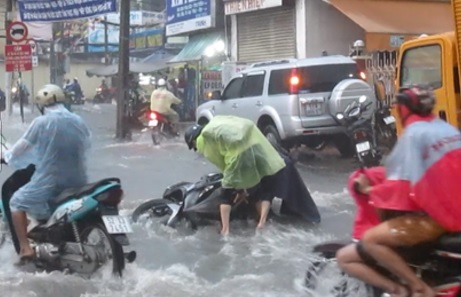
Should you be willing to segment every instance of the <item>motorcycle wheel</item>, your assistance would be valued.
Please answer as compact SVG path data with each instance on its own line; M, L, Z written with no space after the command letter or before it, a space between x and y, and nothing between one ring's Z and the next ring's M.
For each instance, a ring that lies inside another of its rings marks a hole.
M173 201L165 199L155 199L144 202L136 208L132 214L132 221L137 222L140 220L141 216L146 215L153 216L158 218L166 216L171 214L171 209L166 205L173 202Z
M160 142L161 134L158 128L157 127L153 129L152 129L151 133L151 137L154 145L160 145Z
M372 297L381 297L381 294L376 293L373 288L349 277L343 272L338 269L335 259L320 259L312 262L307 270L304 283L306 288L311 292L320 293L325 296L344 297L353 297L357 296ZM324 289L323 285L327 285L326 289L330 292L318 292L319 290ZM334 283L330 284L330 280L334 280Z
M104 249L106 258L102 261L101 265L109 264L109 262L112 262L112 272L115 276L117 274L121 277L123 273L125 266L125 259L122 246L108 233L105 227L102 223L92 223L83 228L80 234L80 238L83 244L86 244L95 246L100 245L104 245ZM99 237L99 240L95 242L95 239Z
M3 215L4 214L0 215L0 248L4 244L9 233L9 229L8 224L7 222L3 220Z

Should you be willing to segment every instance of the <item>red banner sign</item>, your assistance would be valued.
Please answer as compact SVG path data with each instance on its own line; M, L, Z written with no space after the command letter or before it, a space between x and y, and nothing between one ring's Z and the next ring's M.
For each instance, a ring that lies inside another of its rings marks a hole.
M18 44L16 45L6 45L4 53L5 53L5 68L6 72L21 72L28 71L32 70L32 52L30 44Z

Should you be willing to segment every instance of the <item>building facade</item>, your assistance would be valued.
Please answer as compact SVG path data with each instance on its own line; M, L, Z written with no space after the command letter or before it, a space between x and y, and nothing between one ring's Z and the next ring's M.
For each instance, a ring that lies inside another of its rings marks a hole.
M378 0L264 0L224 0L225 14L231 18L231 36L230 40L232 60L249 63L271 59L315 57L324 54L349 54L351 45L357 40L364 40L367 51L396 51L403 41L418 37L422 34L434 34L454 30L450 1L408 1ZM411 11L411 17L407 16Z

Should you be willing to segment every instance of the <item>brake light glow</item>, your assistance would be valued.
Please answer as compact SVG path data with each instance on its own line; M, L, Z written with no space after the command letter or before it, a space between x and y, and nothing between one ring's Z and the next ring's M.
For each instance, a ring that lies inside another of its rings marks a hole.
M366 80L367 78L367 76L365 72L361 71L359 75L362 80Z
M157 116L155 112L151 112L150 115L150 119L152 120L156 120L157 118Z
M290 79L290 85L297 86L298 86L300 81L299 79L300 78L296 76L292 76Z
M298 75L298 70L295 68L291 70L291 71L289 83L289 88L290 94L298 94L299 90L300 79Z
M356 140L363 139L367 137L367 133L365 131L359 130L360 131L356 131L354 134L354 137Z

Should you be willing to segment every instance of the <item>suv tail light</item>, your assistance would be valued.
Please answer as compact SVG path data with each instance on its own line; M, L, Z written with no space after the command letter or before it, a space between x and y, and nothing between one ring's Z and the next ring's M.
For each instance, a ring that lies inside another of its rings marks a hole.
M367 78L367 76L365 72L361 71L359 74L359 75L362 80L366 80Z
M290 77L289 86L290 84L290 94L298 94L299 90L300 79L298 73L297 69L292 69Z

